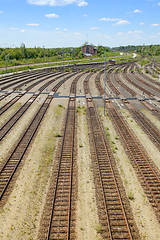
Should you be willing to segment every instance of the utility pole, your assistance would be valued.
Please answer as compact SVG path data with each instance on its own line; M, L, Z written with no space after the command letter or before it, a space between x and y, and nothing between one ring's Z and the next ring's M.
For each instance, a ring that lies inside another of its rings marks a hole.
M75 71L75 63L74 60L75 62L74 55L74 47L73 49L73 71Z
M48 51L48 67L49 65L49 59L50 56L49 52L49 48Z
M105 98L106 84L106 47L105 49L105 65L104 78L104 117L105 115Z
M43 45L43 51L44 63L45 61L45 47Z
M28 64L28 69L29 67L29 49L27 52Z
M156 50L156 46L154 52L154 53L153 66L154 68L155 66L155 60Z
M64 75L64 47L63 49L63 78L64 84L64 88L65 90L65 86Z
M4 48L5 54L5 63L6 73L7 71L7 61L6 48L6 43L5 45L5 50Z
M61 51L57 53L63 54L63 81L64 79L64 53L69 53L67 52L68 51L64 52L64 47L62 53ZM64 86L63 84L65 90L65 80L64 82Z

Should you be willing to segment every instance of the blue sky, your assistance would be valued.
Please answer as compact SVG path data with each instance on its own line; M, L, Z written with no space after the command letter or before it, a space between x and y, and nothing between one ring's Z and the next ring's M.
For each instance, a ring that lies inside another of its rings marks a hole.
M100 45L112 47L126 45L160 44L160 1L152 0L81 0L0 0L0 47L11 47L20 46L22 42L28 47L40 46L41 47L77 47L82 45L86 41L95 45Z

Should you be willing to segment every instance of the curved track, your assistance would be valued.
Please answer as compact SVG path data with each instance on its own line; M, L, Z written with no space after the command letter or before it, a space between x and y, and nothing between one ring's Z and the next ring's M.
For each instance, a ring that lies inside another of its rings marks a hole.
M74 210L72 206L73 200L72 202L73 196L72 197L73 189L73 172L75 163L74 159L76 150L75 149L75 111L76 103L75 99L76 93L76 86L77 82L84 73L82 73L74 79L71 86L70 95L67 112L63 137L60 156L58 159L56 169L54 169L54 172L50 186L46 202L43 217L42 215L41 226L39 236L40 239L66 239L64 240L71 239L76 239L75 234L75 224L73 219L73 215L72 211Z
M18 143L9 157L5 162L1 168L0 171L0 200L1 200L6 191L6 190L10 183L22 159L33 137L45 114L53 98L54 93L58 90L59 87L63 84L65 80L63 79L53 88L51 93L48 96L36 114L31 122L28 127L23 134L23 135L18 142Z
M43 74L43 77L46 77L35 82L29 86L23 91L13 98L8 102L1 107L0 110L0 115L1 115L7 110L15 103L26 94L26 92L30 91L31 89L40 83L41 83L46 80L59 74L60 73L56 74L58 73L54 74L53 73L46 75L47 74ZM24 85L26 83L22 83L22 84L17 86L18 88ZM7 95L8 93L4 94L3 96L7 97L8 95ZM14 93L15 89L15 87L13 90ZM9 96L12 92L11 93L9 92ZM35 78L38 79L38 77ZM34 80L29 80L32 81ZM6 87L7 89L7 86Z
M31 98L29 98L27 102L22 106L20 108L17 112L13 114L11 118L6 122L3 125L0 129L0 142L4 137L10 130L14 125L32 104L37 98L44 89L55 81L61 77L59 76L55 78L46 83L38 89L39 90L35 93L34 94ZM70 75L64 79L65 81L67 80L75 74L71 74L73 75Z
M94 170L95 174L96 183L97 191L101 200L100 207L100 218L102 221L102 233L104 239L138 239L138 235L135 231L135 226L128 206L124 197L124 191L121 184L121 181L116 168L115 162L110 145L106 138L104 137L104 133L94 106L89 90L88 82L89 78L84 81L84 87L86 96L87 104L88 121L90 129L90 135L92 140L93 148L93 154L94 162L93 164L96 170Z
M143 188L158 217L160 222L160 173L159 171L146 152L136 137L133 132L129 127L127 123L113 105L114 104L111 104L109 100L106 100L106 103L107 111L111 119L114 124L117 131L121 139L127 154L129 157L133 166L134 167ZM97 81L96 85L101 83ZM101 94L103 94L102 91Z

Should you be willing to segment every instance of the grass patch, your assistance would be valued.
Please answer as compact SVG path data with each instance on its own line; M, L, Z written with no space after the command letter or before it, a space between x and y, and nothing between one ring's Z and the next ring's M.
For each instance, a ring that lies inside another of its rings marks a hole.
M64 107L60 104L58 104L59 109L60 108L62 108Z
M97 233L101 233L102 231L102 225L101 224L97 224L95 230L96 228Z
M133 192L130 191L128 194L128 198L131 200L134 200L134 196Z
M62 137L62 135L58 133L54 133L53 136L56 137Z

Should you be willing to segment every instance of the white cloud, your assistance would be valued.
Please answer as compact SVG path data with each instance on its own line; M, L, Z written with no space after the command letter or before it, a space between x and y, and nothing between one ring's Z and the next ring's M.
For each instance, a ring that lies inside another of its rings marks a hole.
M106 34L98 34L95 36L100 37L103 39L108 39L106 40L110 39L110 36Z
M137 30L133 31L128 31L128 34L142 34L144 32L141 30Z
M39 26L41 24L33 23L30 23L25 25L29 26Z
M130 22L126 20L124 20L120 18L100 18L99 21L105 21L112 22L116 22L115 25L123 25L130 24Z
M56 31L60 30L60 28L56 28Z
M139 25L144 25L144 22L140 22Z
M156 23L151 25L152 27L156 27L160 25Z
M160 2L158 2L157 5L160 6Z
M21 30L19 31L23 33L26 31L23 29Z
M89 16L87 14L83 14L84 18L85 17Z
M120 21L122 19L116 18L100 18L99 21L112 21L110 22L116 21Z
M132 12L134 13L142 13L144 12L138 9L137 9Z
M124 35L124 33L120 32L118 32L117 35L122 36L120 35Z
M152 35L148 36L152 39L154 39L158 37L155 35Z
M4 11L0 11L0 14L4 13L2 12Z
M99 28L97 27L92 27L89 29L93 30L97 30Z
M59 16L57 14L53 13L51 14L46 14L45 16L48 18L59 18Z
M8 29L13 30L19 30L19 28L15 27L11 27Z
M89 4L85 1L81 0L28 0L29 5L30 4L44 6L44 5L57 6L64 6L75 3L76 4L79 6L86 6Z
M126 20L121 20L117 22L116 25L123 25L130 24L130 22Z
M83 1L79 3L78 6L80 7L87 6L89 4L87 2Z
M82 34L80 33L76 32L78 33L74 33L72 34L78 36Z
M65 28L64 27L64 31L67 31L69 29Z

